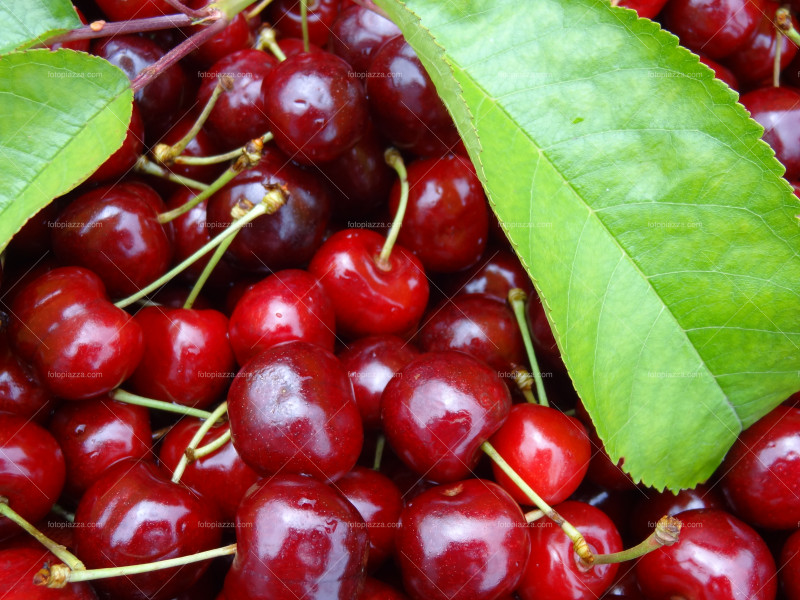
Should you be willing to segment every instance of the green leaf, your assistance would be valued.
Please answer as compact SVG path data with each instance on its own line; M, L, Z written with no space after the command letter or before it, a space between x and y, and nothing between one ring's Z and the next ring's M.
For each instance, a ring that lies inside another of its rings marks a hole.
M133 97L128 78L122 71L100 58L64 49L54 52L44 49L6 55L0 58L0 171L2 178L0 185L0 251L28 219L52 200L73 188L85 179L122 144L131 115Z
M49 37L81 26L82 24L75 11L70 0L10 0L10 2L0 2L0 21L3 25L0 35L0 55L14 50L45 41Z
M800 230L795 216L800 209L769 147L759 140L762 130L736 102L736 95L655 23L598 0L538 0L521 5L518 0L379 0L416 49L452 113L501 222L537 285L573 382L613 460L624 456L626 469L638 480L658 488L684 489L710 477L739 433L800 387Z

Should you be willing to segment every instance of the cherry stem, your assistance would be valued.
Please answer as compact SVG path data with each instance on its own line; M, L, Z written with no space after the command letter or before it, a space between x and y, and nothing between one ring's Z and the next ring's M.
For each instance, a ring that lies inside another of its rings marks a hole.
M110 394L111 398L123 403L136 405L163 411L169 412L206 419L210 417L211 413L203 410L144 397L134 394L118 388Z
M540 510L537 509L526 512L524 515L527 523L531 523L536 521L546 516L544 512Z
M207 14L202 10L196 10L186 6L178 0L164 0L167 4L173 8L179 13L195 18L195 19L204 18Z
M775 23L778 29L793 42L797 45L800 45L800 33L794 28L791 17L791 14L789 10L784 8L779 8L776 12Z
M260 50L269 49L272 54L277 58L280 63L286 60L286 56L277 43L276 39L276 35L273 29L267 25L264 25L259 33L255 47Z
M246 19L249 20L259 15L273 0L262 0L259 4L246 14Z
M481 444L481 448L500 469L523 491L530 501L550 519L560 526L566 535L572 540L574 550L585 564L592 564L594 557L583 535L570 523L545 502L503 458L489 442L485 441Z
M71 570L67 564L59 564L41 569L34 577L34 584L51 588L63 588L69 583L73 583L140 574L189 564L222 556L236 554L236 544L231 544L227 546L182 557L142 564L89 570Z
M230 429L227 429L225 432L213 441L192 451L189 460L192 461L197 460L213 453L228 443L232 436ZM187 448L186 452L188 453L189 449Z
M541 405L545 406L549 406L541 372L534 350L528 326L524 315L526 296L525 292L519 288L514 288L509 292L508 299L516 318L523 340L536 384L538 400Z
M167 29L186 27L196 23L196 19L183 14L177 14L109 23L97 22L77 28L68 32L48 39L44 42L34 47L42 47L56 43L62 43L80 40L89 39Z
M528 403L537 404L536 399L532 392L532 388L534 380L533 376L526 370L520 367L516 367L514 370L514 379L517 386L523 394Z
M220 11L230 20L238 14L253 4L254 0L219 0L213 3L213 7Z
M307 53L310 52L310 45L308 25L308 13L307 0L301 0L300 6L301 12L301 25L304 51Z
M781 29L777 24L778 15L776 11L775 39L776 47L773 66L773 87L780 87L781 58L784 40L784 38L781 34Z
M217 247L192 288L183 305L183 309L191 309L193 305L213 271L237 235L232 235L225 240Z
M173 473L171 480L174 483L178 483L190 461L194 460L193 453L203 438L217 421L226 413L228 407L227 402L223 402L215 409L200 427L190 441Z
M177 156L172 162L176 164L195 165L205 165L216 164L232 160L241 156L247 152L247 146L240 147L223 154L210 156L199 156L195 157L189 156ZM261 141L265 144L273 139L273 134L269 132L260 137Z
M376 446L374 459L373 464L373 470L380 471L380 468L385 447L386 441L386 436L382 433L377 437Z
M134 167L136 172L150 175L165 179L184 186L202 191L209 187L207 184L191 179L173 173L161 166L151 161L142 154L137 161Z
M86 569L84 565L77 557L67 550L64 546L57 543L46 536L33 525L21 516L9 506L7 498L0 496L0 516L6 517L21 527L22 529L33 537L60 560L68 565L71 570L81 570Z
M652 551L665 546L671 546L679 541L679 536L682 525L681 521L674 517L668 516L663 516L657 523L653 532L641 543L631 548L615 553L594 555L594 560L592 565L609 564L618 563L636 559ZM590 565L583 564L585 567Z
M390 148L385 151L384 156L386 163L396 171L400 180L400 197L397 211L393 222L379 256L378 263L382 268L389 269L389 258L400 231L408 203L409 188L407 172L403 159L399 151L394 148Z

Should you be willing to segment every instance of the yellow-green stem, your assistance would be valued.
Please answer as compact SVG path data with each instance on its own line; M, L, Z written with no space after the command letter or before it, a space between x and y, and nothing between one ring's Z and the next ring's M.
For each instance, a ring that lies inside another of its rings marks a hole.
M396 171L398 175L400 183L400 197L396 214L378 259L379 266L383 268L388 268L389 260L393 246L396 242L405 214L408 202L409 188L407 172L403 159L399 151L393 148L388 148L385 153L385 162Z
M541 372L535 353L525 315L525 307L526 295L524 291L518 288L515 288L509 291L508 299L517 321L527 353L537 390L537 395L539 403L544 406L549 406Z
M206 190L209 186L207 184L185 177L173 173L151 161L143 155L137 161L134 167L134 171L144 174L155 176L172 182L181 185L198 190Z
M171 480L175 483L179 482L189 462L189 457L211 428L227 411L227 402L223 402L214 410L200 427L190 441L173 473Z
M123 403L136 405L163 411L206 419L210 417L211 413L203 410L162 401L144 397L126 391L118 388L111 393L111 398Z

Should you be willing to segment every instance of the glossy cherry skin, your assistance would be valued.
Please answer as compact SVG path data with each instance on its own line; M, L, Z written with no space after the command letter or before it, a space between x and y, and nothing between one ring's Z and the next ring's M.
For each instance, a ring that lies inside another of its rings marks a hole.
M403 335L413 331L421 318L428 300L429 288L424 268L418 259L400 245L395 244L388 261L388 269L378 264L378 258L386 239L376 232L362 229L347 229L337 232L327 239L314 256L309 266L309 271L319 278L333 305L336 318L337 331L346 336L354 338L370 335L386 334Z
M362 594L358 598L358 600L409 600L407 596L401 592L380 580L371 577L367 577Z
M254 32L249 23L245 11L234 16L226 28L205 42L193 51L189 56L191 60L205 67L209 67L226 56L234 52L252 47L255 40ZM210 0L195 0L185 3L193 8L200 9L210 4ZM201 30L202 26L185 29L187 37Z
M593 600L601 596L611 584L619 568L618 564L596 566L587 571L580 566L571 541L554 521L540 519L530 525L531 556L517 592L522 600ZM557 512L581 532L593 553L599 554L622 551L622 540L612 521L601 510L580 502L567 501L554 507Z
M739 83L735 74L727 67L711 59L704 56L699 56L701 62L713 70L716 78L722 81L734 90L739 90Z
M507 387L492 368L471 356L458 352L428 352L408 364L385 388L381 402L383 427L387 440L398 457L415 472L437 482L452 482L468 477L481 456L481 446L504 422L511 408L511 398Z
M9 413L42 423L47 420L52 409L56 407L58 402L41 384L32 371L12 350L5 334L0 334L0 413Z
M97 596L89 583L68 583L64 589L51 589L33 584L34 576L47 564L61 564L59 559L40 546L39 548L25 547L11 547L0 550L0 587L3 591L3 600L96 600Z
M165 478L156 465L148 462L122 461L106 472L82 497L75 514L75 552L90 569L145 563L192 554L218 547L221 537L217 509L213 504L184 487ZM208 566L207 560L182 567L149 572L145 574L110 578L95 582L95 586L103 595L122 600L133 599L166 600L188 588L199 578Z
M658 14L667 2L667 0L621 0L618 5L619 6L635 10L640 18L647 18L652 19Z
M688 510L701 509L717 509L722 510L726 508L723 498L717 487L712 487L704 484L700 484L692 489L681 490L678 494L674 494L667 489L660 493L654 491L646 497L640 497L638 502L632 513L628 515L630 522L633 538L637 540L643 540L653 531L658 520L665 515L673 516Z
M305 164L314 164L333 160L358 142L368 122L368 108L363 87L357 79L351 76L352 67L339 57L326 52L297 54L288 58L275 67L264 81L262 90L265 100L265 108L269 122L269 130L273 133L277 146L295 161Z
M232 222L230 212L243 198L258 205L272 186L284 186L288 193L286 201L274 214L259 217L237 234L226 255L234 265L246 270L260 272L302 267L313 255L322 242L330 216L332 202L330 190L322 179L290 163L287 157L272 147L266 147L259 165L240 174L208 200L207 222L211 235L216 235Z
M51 434L36 423L14 415L0 413L0 495L8 499L8 505L29 522L35 522L45 516L61 494L65 479L65 464L61 449ZM0 541L23 531L18 526L7 518L0 516Z
M432 311L414 339L423 351L434 351L457 350L471 355L486 363L497 370L501 377L512 379L515 367L526 362L524 344L514 315L505 302L480 294L458 295Z
M721 467L723 492L734 513L751 525L770 529L796 529L800 520L800 408L780 405L742 433L729 451Z
M245 464L232 444L229 442L213 453L193 461L188 464L181 478L181 482L215 503L224 519L231 522L245 493L259 478L258 474ZM162 468L171 476L192 439L202 424L199 419L185 418L174 425L163 439L159 455ZM215 423L201 441L198 447L208 444L222 436L229 428L228 423Z
M326 46L331 32L331 28L338 15L339 7L339 0L313 0L308 3L308 12L307 17L310 42L320 47ZM280 34L284 37L302 38L302 26L300 0L275 0L269 7L269 21Z
M586 473L592 453L591 445L584 426L578 420L550 407L527 403L514 405L506 421L489 440L497 451L512 467L548 504L555 505L565 500L577 489ZM520 504L532 504L527 496L493 463L494 478Z
M262 85L264 80L277 64L277 60L271 55L257 49L243 49L228 55L218 61L204 74L198 93L198 102L204 106L208 101L216 85L218 76L229 75L232 80L232 88L221 94L209 116L206 126L221 146L226 150L241 146L269 131L269 124L265 115Z
M533 286L530 278L517 257L509 251L495 248L488 248L479 262L465 272L453 274L451 281L447 281L446 288L449 297L458 294L482 294L493 297L503 302L507 301L509 291L514 288L520 288L530 296L533 292Z
M134 317L144 334L145 353L130 382L135 392L146 397L204 409L223 395L233 375L235 364L234 354L228 339L228 319L218 311L149 306L140 310Z
M279 472L307 474L323 480L335 481L352 469L358 459L363 441L362 425L350 382L344 369L332 353L316 345L298 341L293 341L274 346L259 354L245 364L235 378L228 395L228 409L233 443L243 460L261 475L268 476Z
M800 599L800 530L793 533L785 542L780 555L780 562L781 568L779 572L782 589L788 600L796 600Z
M336 489L353 504L366 523L369 540L368 570L373 571L383 563L394 552L397 524L404 505L400 490L388 477L372 469L357 466L335 483Z
M125 459L150 459L151 430L148 410L144 407L121 403L107 398L98 398L79 402L63 404L54 414L49 425L49 430L62 449L66 466L66 476L65 493L77 501L92 484L104 475L111 466Z
M663 547L644 556L637 562L636 573L639 584L646 597L655 600L669 600L673 598L691 598L695 600L752 600L771 599L775 597L777 586L775 563L765 543L753 529L726 512L712 509L680 512L676 517L683 523L679 542L669 547Z
M335 319L332 305L317 278L303 270L291 269L277 272L247 289L237 303L231 315L229 334L238 363L242 365L261 352L279 343L296 340L317 344L330 352L334 350L335 332Z
M280 474L266 481L255 484L242 501L236 516L236 533L238 549L232 566L225 580L224 592L228 599L269 600L351 600L358 597L364 582L368 550L368 536L364 522L353 505L334 489L314 479L297 475Z
M665 28L679 37L681 44L696 52L701 52L715 60L729 55L745 44L761 20L764 0L671 0L665 7L662 15Z
M396 538L397 558L402 572L404 588L416 600L452 599L489 600L511 592L516 588L528 559L529 545L524 516L512 498L494 483L476 478L431 488L413 499L402 513Z
M353 5L343 9L333 24L330 41L331 51L342 58L353 67L354 71L359 74L365 74L369 67L373 55L382 44L390 39L400 35L400 30L393 22L374 11L359 5Z
M137 103L133 101L131 119L121 147L114 152L105 162L98 167L88 180L92 182L99 182L119 179L130 171L143 152L144 146L144 124Z
M428 271L441 272L453 272L471 267L479 261L488 240L488 207L483 189L473 167L468 160L455 154L441 158L416 161L408 166L409 197L408 205L398 239L400 244L414 252ZM390 213L396 214L400 197L400 185L396 182L390 195Z
M396 377L399 371L420 354L416 347L396 336L382 335L361 338L349 344L347 348L337 356L347 372L352 384L364 427L368 429L377 429L381 428L380 403L382 394L389 381Z
M61 263L86 267L101 277L111 297L122 297L132 294L153 281L167 271L172 259L172 248L168 230L158 222L159 207L164 206L155 192L143 185L120 184L97 188L75 199L61 212L52 230L51 237L54 251Z
M94 273L79 267L62 267L51 271L32 281L17 295L12 304L13 315L9 327L9 339L18 355L32 366L37 376L51 393L66 399L79 400L101 395L119 386L134 370L143 354L143 342L141 329L126 312L112 305L108 299L101 281Z
M161 16L175 14L175 9L162 0L98 0L96 3L100 8L111 20L118 21Z

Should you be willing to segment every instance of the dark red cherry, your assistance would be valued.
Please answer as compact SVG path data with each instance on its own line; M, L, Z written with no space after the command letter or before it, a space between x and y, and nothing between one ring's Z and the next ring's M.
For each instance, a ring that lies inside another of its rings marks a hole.
M97 0L96 4L111 20L120 21L161 16L175 14L176 10L163 0Z
M173 163L167 167L173 173L203 182L210 183L224 171L226 167L225 163L213 165L184 165ZM200 129L192 140L187 145L181 156L192 157L205 157L218 154L218 149L205 129ZM171 146L181 140L191 129L195 125L196 116L192 112L175 123L160 141L160 142ZM189 191L190 188L181 187L179 191Z
M149 284L167 271L172 259L172 248L168 230L158 222L159 209L163 204L155 192L142 184L119 184L94 189L73 200L60 214L52 229L51 238L55 254L62 263L89 268L102 278L110 297L121 297L129 295Z
M694 51L701 52L715 60L731 54L745 44L760 22L764 8L764 0L670 0L664 8L662 15L664 26L680 38L681 44Z
M373 55L382 44L390 39L400 35L400 30L393 22L374 11L359 5L353 5L343 9L333 24L331 33L330 44L331 51L342 58L353 67L354 71L361 76L365 74L369 67Z
M140 310L134 317L143 332L145 353L130 381L133 390L143 396L183 405L205 408L223 395L233 375L235 365L234 354L228 339L228 319L219 311L149 306Z
M278 46L287 58L299 54L306 53L303 40L301 38L291 37L283 37L277 41ZM322 48L314 44L309 44L309 53L322 52Z
M310 42L320 47L324 47L327 43L331 32L331 28L339 12L339 0L312 0L307 3L308 9L307 15L309 38ZM282 37L302 38L301 0L275 0L269 7L269 21Z
M411 46L400 35L384 43L373 55L367 76L367 87L369 103L378 128L396 147L421 155L441 155L453 149L460 139L450 116L438 95L433 84Z
M418 259L400 245L394 245L386 266L380 264L379 257L386 238L375 232L363 229L347 229L335 233L319 248L309 265L309 271L319 278L333 305L336 317L337 331L346 336L354 338L369 335L387 334L407 335L415 329L423 313L428 300L429 289L423 266Z
M526 482L551 506L566 500L578 488L588 468L592 452L590 441L583 425L576 418L568 416L553 408L528 403L514 405L506 421L489 440L497 451ZM494 479L521 504L531 504L529 498L493 463Z
M726 499L735 514L753 526L771 529L796 529L800 523L800 408L780 405L740 434L720 468L722 489Z
M57 406L58 402L42 385L29 367L12 350L6 336L3 332L0 336L0 413L9 413L28 419L32 419L41 424L48 419L53 408Z
M49 425L49 430L62 449L66 466L66 476L65 493L76 500L113 465L124 459L148 459L151 451L151 430L148 410L144 407L120 403L108 398L98 398L79 402L63 404L54 414Z
M659 493L654 491L645 496L639 496L638 502L632 513L628 515L634 540L643 540L652 532L660 518L665 515L673 516L686 510L703 509L725 509L725 503L718 488L703 484L699 485L692 489L681 490L677 495L667 490Z
M640 18L647 18L652 19L658 14L666 3L668 0L622 0L617 4L619 6L635 10Z
M653 600L670 600L674 598L691 598L695 600L717 600L721 599L764 600L775 598L777 583L775 563L766 544L752 528L724 511L699 509L678 513L677 518L683 523L679 542L669 547L662 547L640 558L636 566L636 573L639 584L646 597Z
M370 429L377 429L381 428L380 406L381 396L388 382L392 380L404 366L419 355L419 351L411 344L396 336L382 335L361 338L350 344L338 356L352 383L356 401L358 405L364 427Z
M207 68L228 55L234 52L252 47L255 40L254 33L248 22L246 10L233 17L227 27L195 49L190 55L191 60ZM194 0L185 3L192 8L199 9L211 3L209 0ZM196 26L184 30L187 36L191 35L202 29L204 26Z
M241 503L236 519L237 552L232 566L225 580L224 593L228 599L271 600L351 600L358 597L364 582L368 550L368 536L364 522L353 505L332 488L314 479L297 475L280 474L252 487Z
M511 408L511 398L507 387L492 368L463 352L427 352L408 364L386 385L381 402L383 428L388 441L399 458L415 472L435 481L446 482L456 481L469 476L481 456L481 446L504 422Z
M34 522L44 517L49 511L60 495L65 481L65 466L63 454L57 442L49 432L32 421L13 415L0 413L0 495L8 500L8 505L29 522ZM0 542L23 531L6 517L0 516Z
M17 547L13 546L0 550L0 587L3 591L2 600L96 600L97 596L89 583L69 583L62 589L51 589L33 584L34 576L47 564L61 564L60 560L42 547Z
M251 359L236 376L228 394L228 408L233 443L243 460L260 474L266 476L281 472L308 474L323 480L335 481L353 468L360 454L363 441L362 425L350 382L345 371L334 355L319 346L305 342L293 341L271 347Z
M517 592L522 600L595 600L612 584L620 564L594 566L587 570L582 567L570 540L555 522L543 518L530 524L531 555ZM557 512L581 532L593 553L600 554L622 551L622 540L613 523L601 510L580 502L568 501L554 507Z
M335 334L335 319L332 306L318 280L306 271L291 269L277 272L247 289L236 304L231 316L229 327L230 339L238 362L242 365L261 352L277 344L288 341L298 340L316 344L332 352L334 348Z
M137 103L134 101L132 105L132 115L122 146L118 149L87 179L91 182L99 182L119 179L128 173L142 154L144 147L144 126Z
M79 267L62 267L51 271L29 283L15 298L11 307L13 315L9 327L9 340L20 357L31 365L40 381L55 395L68 399L84 399L104 394L120 385L133 372L142 356L143 344L141 329L126 312L112 305L108 299L101 281L94 273Z
M739 82L735 74L727 67L722 65L711 59L701 55L699 58L701 62L713 70L716 78L722 81L734 90L739 90Z
M244 199L255 205L261 202L272 186L283 186L287 192L286 203L273 214L259 217L238 233L226 254L234 265L246 270L260 272L302 267L313 255L322 242L331 212L331 193L323 180L293 164L278 150L268 146L257 166L242 173L211 197L208 203L207 220L211 235L215 235L227 227L232 221L230 210Z
M519 260L513 253L506 250L491 248L487 248L482 258L471 268L464 272L453 274L452 279L446 283L446 290L449 296L453 296L457 294L482 294L493 297L503 302L507 301L509 291L514 288L520 288L530 296L533 292L533 286L530 278Z
M458 295L431 311L415 340L423 351L434 351L457 350L471 355L483 361L495 369L501 377L512 379L515 366L525 364L525 351L519 327L511 310L505 302L480 294Z
M457 155L449 155L443 158L429 159L416 161L408 166L409 197L408 205L398 239L399 243L416 254L428 271L441 272L453 272L471 267L479 261L488 240L488 208L485 194L472 164L466 159ZM390 196L390 211L394 216L398 207L400 196L400 184L396 181Z
M288 58L275 67L264 81L262 90L269 127L279 148L295 161L305 164L321 163L335 159L358 142L368 122L368 108L363 87L352 74L352 67L340 58L327 52L297 54Z
M503 489L491 482L475 478L432 488L413 499L402 513L396 538L397 556L402 573L404 587L415 600L492 600L503 594L510 594L517 586L528 559L529 545L525 519L519 507Z
M187 488L167 480L156 465L148 462L121 461L114 466L85 493L75 513L75 552L89 569L147 563L196 553L217 547L221 538L217 510L213 503L198 496ZM166 600L189 588L209 566L207 560L176 568L154 571L143 574L99 580L93 584L104 596L122 600L146 598L152 600Z
M570 496L569 500L586 503L604 512L612 521L623 539L629 539L629 535L631 514L638 500L642 498L643 492L637 489L616 490L607 488L594 483L586 477L577 490ZM645 539L633 537L633 542L637 543ZM628 568L633 566L628 562Z
M220 145L226 150L241 146L253 139L260 137L269 131L269 125L265 114L262 84L264 80L277 64L277 60L271 55L256 49L244 49L229 54L212 65L207 72L203 73L197 99L202 107L206 104L217 84L217 77L225 75L230 77L233 87L221 94L209 116L206 126Z
M784 176L790 180L800 178L800 147L796 142L800 129L800 91L793 88L783 87L766 87L741 95L740 102L751 112L751 117L760 123L766 129L762 139L769 144L775 152L776 156L786 169Z
M533 343L539 360L544 359L546 364L563 372L567 372L564 364L552 330L539 297L534 293L529 296L526 306L526 314Z
M779 573L783 592L788 600L796 600L800 599L800 530L797 530L787 539L782 549L780 557L780 568Z
M374 470L357 466L335 483L336 489L353 504L366 523L369 539L368 570L373 571L394 553L397 523L404 506L400 490L388 477Z
M245 464L231 443L227 443L211 454L189 462L181 478L182 483L215 502L223 518L230 521L235 517L236 511L245 493L258 479L258 474ZM159 455L162 466L171 477L192 438L203 423L199 419L186 418L175 424L163 439ZM198 445L199 447L212 442L224 434L229 428L228 423L215 423Z
M371 577L367 577L362 594L358 596L358 600L409 600L407 596L401 592L380 580Z

